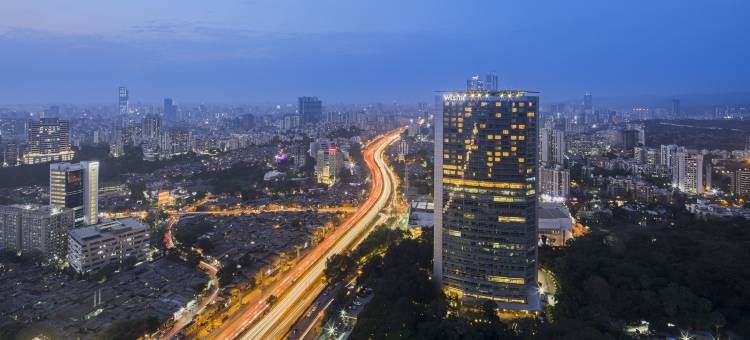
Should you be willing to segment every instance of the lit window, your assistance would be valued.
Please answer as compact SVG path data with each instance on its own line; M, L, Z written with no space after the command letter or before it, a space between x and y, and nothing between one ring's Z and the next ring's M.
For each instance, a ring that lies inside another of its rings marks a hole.
M499 216L498 218L498 222L505 223L523 223L527 222L525 217L505 216Z

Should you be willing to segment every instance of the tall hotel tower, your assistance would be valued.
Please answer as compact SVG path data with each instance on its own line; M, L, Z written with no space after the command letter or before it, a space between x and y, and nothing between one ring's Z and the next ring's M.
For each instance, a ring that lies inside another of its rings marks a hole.
M434 273L446 293L457 297L466 302L480 304L493 300L501 310L516 311L535 311L539 309L539 300L537 292L537 193L537 130L538 98L523 91L509 90L481 90L449 93L443 95L443 111L435 116L435 193Z

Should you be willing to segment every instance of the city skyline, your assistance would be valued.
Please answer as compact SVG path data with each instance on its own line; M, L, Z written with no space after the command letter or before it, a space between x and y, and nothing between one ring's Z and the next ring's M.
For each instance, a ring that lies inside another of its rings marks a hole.
M605 4L577 1L560 4L546 0L544 6L516 3L504 4L482 1L466 5L427 6L425 2L399 3L340 4L332 1L314 5L301 2L231 2L210 5L197 2L175 4L146 2L114 4L80 1L61 9L50 3L11 1L0 16L0 49L13 52L0 55L0 103L112 103L111 89L123 85L131 89L131 101L155 102L165 97L194 98L198 101L243 103L290 100L305 93L323 98L328 102L399 101L430 98L435 90L446 90L446 84L458 84L469 74L495 70L502 88L521 88L540 91L548 102L580 98L580 94L590 90L596 98L621 96L750 93L745 81L750 71L743 63L750 55L750 49L739 44L748 25L741 16L750 6L743 1L721 0L714 20L706 20L702 1L631 2L618 4ZM477 51L475 41L485 40L500 31L503 44L490 44ZM513 65L534 64L533 70L521 70Z
M681 0L609 2L578 0L431 2L425 0L362 2L283 0L134 0L126 2L29 0L6 0L0 13L0 280L0 339L286 339L290 340L429 339L543 340L556 339L744 339L750 336L750 251L750 83L747 0Z

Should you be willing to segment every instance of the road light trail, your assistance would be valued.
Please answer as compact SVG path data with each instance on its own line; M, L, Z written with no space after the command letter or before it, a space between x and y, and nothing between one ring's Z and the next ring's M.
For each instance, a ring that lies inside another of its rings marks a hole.
M331 255L347 251L363 234L370 230L374 221L378 220L381 210L391 202L390 197L394 187L394 178L384 159L384 149L397 140L403 130L399 129L370 143L364 150L365 162L372 175L372 189L368 198L356 212L290 270L278 281L253 299L225 322L211 337L217 339L233 339L240 336L244 339L272 339L281 338L296 320L312 302L324 287L321 281L326 259ZM272 295L279 298L273 306L269 306L266 301Z

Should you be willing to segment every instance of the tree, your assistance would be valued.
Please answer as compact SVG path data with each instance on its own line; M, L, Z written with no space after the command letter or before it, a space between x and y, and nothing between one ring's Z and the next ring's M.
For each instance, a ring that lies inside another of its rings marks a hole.
M273 295L272 295L267 298L266 302L268 306L272 306L277 302L278 298L277 296Z
M145 200L144 192L146 189L145 183L141 182L134 182L129 185L130 192L131 192L130 196L130 200L133 202L141 201Z
M222 266L219 270L217 274L218 279L221 286L225 286L230 284L233 282L234 278L238 271L237 263L232 260L230 260Z
M356 262L347 254L336 254L328 258L326 262L326 267L324 270L324 275L326 280L329 284L341 281L343 279L353 271L356 266Z
M122 261L120 265L120 270L128 270L133 269L136 264L138 259L134 256L126 256Z
M716 336L718 340L719 336L720 338L719 329L725 326L726 324L726 320L724 316L719 312L714 312L712 313L711 314L711 323L714 327L716 331Z
M143 337L143 335L152 333L158 329L160 325L160 322L158 318L154 316L150 316L145 318L129 320L118 321L114 323L107 329L97 336L97 339L118 340L129 340Z
M204 253L206 253L212 251L214 247L212 242L209 238L205 237L202 237L198 239L196 243L196 247L202 249Z
M101 268L91 276L94 280L99 281L105 280L118 269L118 265L114 263L107 263Z
M187 252L186 257L186 264L190 267L192 268L197 267L201 260L201 255L195 251L191 250Z

